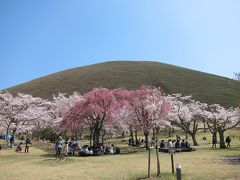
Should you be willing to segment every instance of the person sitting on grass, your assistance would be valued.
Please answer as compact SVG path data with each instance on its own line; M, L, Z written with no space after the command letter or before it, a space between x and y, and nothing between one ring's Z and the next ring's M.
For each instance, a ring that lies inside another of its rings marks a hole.
M108 143L106 147L105 152L106 154L110 154L110 150L112 149L111 145L108 141Z
M190 147L190 143L186 140L185 141L185 147L191 148Z
M163 139L160 144L160 148L163 149L161 148L165 148L165 143Z
M172 144L171 148L175 148L176 141L174 140L172 140Z
M21 142L17 147L15 151L18 152L22 152Z
M186 147L186 144L184 138L183 140L182 138L181 147Z
M170 138L168 141L167 147L170 148L172 147L172 142Z
M180 148L180 140L178 138L175 144L175 148Z

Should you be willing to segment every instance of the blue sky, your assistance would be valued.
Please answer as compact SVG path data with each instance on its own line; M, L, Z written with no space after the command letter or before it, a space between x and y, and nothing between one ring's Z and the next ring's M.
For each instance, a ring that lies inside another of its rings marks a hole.
M232 78L234 72L240 72L240 0L180 0L75 0L20 0L0 0L0 89L12 86L61 70L100 62L116 60L149 60L163 62Z

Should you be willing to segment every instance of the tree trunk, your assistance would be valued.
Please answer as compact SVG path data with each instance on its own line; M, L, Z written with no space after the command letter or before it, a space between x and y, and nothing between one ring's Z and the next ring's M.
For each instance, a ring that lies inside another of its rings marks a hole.
M204 133L206 133L206 123L204 123Z
M149 132L144 132L145 139L145 143L146 151L149 147Z
M198 146L198 145L195 134L191 134L193 143L194 146Z
M37 133L37 141L41 140L40 139L40 131L38 129L36 133Z
M151 142L151 146L154 146L155 145L156 137L156 128L153 128L153 134Z
M104 137L106 133L105 129L104 131L103 129L102 136L102 144L104 144Z
M125 138L125 134L123 130L122 135L122 136L120 137Z
M131 128L130 132L130 136L132 141L130 142L133 144L131 144L133 147L134 143L133 130Z
M6 133L8 136L9 132L10 126L11 125L7 126L7 131Z
M34 132L33 130L31 139L34 140Z
M83 139L82 138L82 128L81 126L79 133L79 140Z
M153 128L153 135L152 139L155 140L156 138L156 130L157 129Z
M138 140L138 133L136 129L135 131L135 143L137 147L138 143L137 145Z
M90 132L89 139L90 143L89 141L91 147L92 145L93 134L93 130L94 129L90 128Z
M175 130L173 126L172 129L172 133L175 133Z
M188 139L188 135L186 130L185 133L185 139Z
M13 134L11 135L15 136L16 130L16 128L13 129Z
M171 137L171 127L169 127L168 136Z
M150 177L151 173L150 174L151 166L151 150L149 146L148 148L148 179Z
M93 144L94 146L98 146L100 143L100 130L99 129L95 129L93 133Z
M220 139L220 148L226 148L224 137L224 132L221 127L220 129L219 127L218 131Z
M92 145L92 132L89 137L89 143L91 147Z
M155 138L155 148L156 152L157 164L157 176L160 176L160 160L159 156L158 143L158 132Z
M160 130L160 127L156 127L156 134L159 134Z

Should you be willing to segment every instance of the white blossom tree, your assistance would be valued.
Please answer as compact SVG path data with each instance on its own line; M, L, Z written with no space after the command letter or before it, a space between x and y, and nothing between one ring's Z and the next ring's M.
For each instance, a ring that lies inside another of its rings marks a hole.
M204 114L207 120L206 122L208 126L209 129L213 135L214 136L216 136L217 132L219 134L220 142L220 148L226 148L225 144L224 133L226 131L235 127L240 124L240 110L237 106L237 108L231 108L227 109L218 104L212 104L214 105L209 105L204 112Z
M59 126L64 117L74 106L76 102L83 99L79 92L75 92L67 97L66 94L62 93L59 92L57 96L55 95L53 95L53 100L51 103L51 110L49 113L49 114L51 121L51 125L56 131L60 132L66 129L62 128L59 128ZM75 131L78 130L79 127L73 126L70 128Z
M38 125L46 123L46 119L44 118L48 115L50 108L50 102L48 102L48 101L38 97L34 97L30 95L19 93L15 96L14 96L8 92L1 92L0 95L0 126L1 126L3 130L4 128L6 133L9 133L11 130L13 134L16 132L21 132L19 133L31 131L35 128L39 128L40 127L36 125Z
M194 145L198 145L196 138L196 134L199 129L200 129L199 125L202 123L203 117L203 111L207 104L201 103L192 99L191 96L181 96L181 94L175 94L166 98L171 102L172 106L172 110L171 115L169 119L170 123L174 125L181 128L185 133L190 135L192 137L193 143Z

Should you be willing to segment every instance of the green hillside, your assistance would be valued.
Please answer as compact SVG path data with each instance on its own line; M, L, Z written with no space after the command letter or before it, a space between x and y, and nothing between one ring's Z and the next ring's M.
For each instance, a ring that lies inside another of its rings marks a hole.
M202 102L217 103L228 106L238 106L240 103L240 86L238 82L231 79L197 71L157 62L141 61L117 61L111 62L102 63L81 67L71 69L59 72L43 77L12 87L7 90L13 93L22 92L45 98L51 98L53 93L55 94L58 92L72 93L74 91L80 91L82 94L90 90L94 87L100 87L115 88L120 87L130 89L135 89L142 85L160 86L166 93L175 93L179 92L185 95L191 95Z

